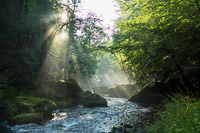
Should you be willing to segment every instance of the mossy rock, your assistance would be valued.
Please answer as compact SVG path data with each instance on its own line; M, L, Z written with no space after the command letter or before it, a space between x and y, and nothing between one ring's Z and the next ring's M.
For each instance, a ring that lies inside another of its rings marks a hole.
M161 104L163 100L167 95L168 94L170 94L170 89L168 85L164 83L160 82L155 82L154 85L147 85L137 94L133 96L129 99L129 101L136 102L149 105L154 105Z
M65 96L62 94L58 94L55 89L51 88L47 85L44 84L44 86L43 84L41 88L37 90L37 93L41 95L43 97L48 98L46 99L51 99L55 101L60 101L65 99Z
M5 108L7 116L8 116L9 121L11 124L15 124L15 123L19 124L24 123L22 124L30 123L30 121L35 123L42 123L44 119L45 120L48 120L52 118L53 117L52 114L53 110L56 109L57 106L56 105L53 101L47 99L34 97L30 96L18 96L12 100L5 101L3 102L8 103L3 106ZM31 117L31 113L33 117L33 119L34 121L31 120L29 121L25 119L19 118L22 115L23 117L23 114L30 114L28 115L24 115L27 117ZM41 118L36 117L36 114L40 114L41 116ZM21 121L26 120L23 122ZM16 122L14 121L17 120ZM19 119L19 122L18 120ZM39 121L40 119L40 122Z
M56 105L53 101L42 98L31 97L19 96L15 99L17 99L17 104L19 108L18 111L20 113L39 113L43 114L44 118L47 119L51 118L51 115L53 111L57 106Z
M45 120L43 120L43 115L39 113L28 113L26 114L20 114L15 116L10 120L10 124L13 125L18 125L30 123L42 124L40 123Z
M85 107L107 107L107 103L106 99L105 99L102 97L96 94L94 94L89 91L87 91L79 93L80 99L79 99L81 104Z

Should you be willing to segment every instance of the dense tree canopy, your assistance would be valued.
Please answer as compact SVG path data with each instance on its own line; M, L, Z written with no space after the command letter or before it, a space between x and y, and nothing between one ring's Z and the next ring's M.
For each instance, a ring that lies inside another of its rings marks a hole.
M112 50L121 54L123 58L124 67L131 72L130 76L136 79L140 83L144 84L145 83L153 82L161 80L162 81L166 81L172 78L181 78L188 88L191 85L188 80L190 74L196 75L195 73L199 72L200 58L200 17L199 2L194 0L190 1L186 0L171 0L167 1L159 0L155 1L149 0L116 0L120 7L121 16L117 22L117 32L113 35L114 41L114 45L112 46Z
M111 47L109 41L106 45L106 36L105 31L98 16L93 13L89 13L84 17L80 15L81 13L79 6L82 2L79 0L71 0L64 3L59 0L19 0L14 2L10 0L6 1L1 1L0 24L1 31L0 35L1 57L1 64L0 71L3 79L6 80L8 79L17 80L20 74L28 72L28 75L35 75L32 77L37 77L42 70L49 75L54 75L54 78L61 79L76 75L82 75L90 77L100 70L98 70L98 61L103 57L103 53L97 50L105 49L105 45L110 48L105 50L110 52L116 58L116 62L127 75L129 75L129 79L133 78L140 84L153 83L157 81L167 81L174 78L179 78L187 88L193 88L198 80L200 51L200 19L200 10L199 1L195 0L191 1L183 0L158 1L144 0L116 0L120 9L121 15L116 23L116 31L113 37L113 44ZM17 66L24 71L14 75L8 73L12 72L12 68ZM60 16L63 13L67 14L65 23ZM12 75L8 77L4 75Z
M48 74L56 73L60 73L64 69L64 74L65 78L79 72L84 75L90 76L96 72L97 66L97 57L98 53L94 52L98 46L105 41L105 34L103 28L100 23L101 21L94 13L90 13L84 17L80 16L81 13L79 9L80 0L73 0L64 2L60 0L19 0L14 2L9 0L7 1L1 1L1 14L0 12L1 24L0 26L1 30L0 37L1 54L0 52L2 63L0 70L4 73L7 68L6 64L4 60L5 59L10 61L14 64L18 64L24 69L29 72L34 71L39 72L43 71L42 74L43 76L45 70ZM54 60L54 64L60 66L53 70L49 71L47 67L53 65L51 60ZM60 14L65 14L67 20L64 22L61 21L62 17ZM64 41L57 41L62 40Z

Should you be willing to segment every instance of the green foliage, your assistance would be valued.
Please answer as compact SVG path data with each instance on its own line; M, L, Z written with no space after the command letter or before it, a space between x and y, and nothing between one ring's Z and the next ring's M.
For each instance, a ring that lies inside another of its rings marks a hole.
M181 95L176 95L175 97L171 97L171 102L166 103L164 107L164 110L159 113L159 120L158 120L153 124L149 126L146 127L148 133L192 133L196 133L200 132L200 104L199 99L195 98L191 98L187 96L185 97Z
M68 70L69 76L81 73L82 75L90 76L95 73L97 66L97 52L95 52L97 46L101 44L105 36L102 26L98 25L100 21L98 17L91 13L85 18L81 18L76 15L78 12L78 5L80 4L80 0L69 0L67 4L63 5L61 0L18 0L16 1L8 0L6 1L0 1L0 50L0 109L5 109L7 114L11 121L17 121L22 124L28 118L38 119L38 113L43 115L44 118L46 114L51 115L52 111L57 106L54 102L47 99L53 99L61 107L66 107L74 105L78 102L75 98L82 90L78 84L74 80L63 78L64 73L66 74L65 70ZM49 52L50 48L55 44L54 40L61 33L69 34L69 40L67 43L67 35L59 48L56 47L55 52L58 56L51 54L56 58L52 62L49 56L52 51ZM39 83L43 77L45 81L48 76L52 76L55 80L65 79L67 83L55 82L56 86L45 86L39 90ZM59 21L59 13L64 10L68 12L69 25L66 25L65 31L61 31L61 25L64 24ZM55 70L49 71L45 68L47 66ZM38 80L39 74L42 71L42 78ZM55 90L57 84L59 89ZM44 63L49 61L49 65ZM51 64L56 64L56 68ZM43 72L42 70L47 71L48 72ZM63 89L64 91L58 90Z
M90 77L88 76L94 75L97 69L98 56L99 54L97 50L98 46L105 42L106 35L102 26L99 26L101 20L94 14L90 13L84 18L76 18L76 24L74 25L75 29L75 33L73 35L74 41L74 45L72 45L72 52L70 53L70 57L71 57L69 61L68 67L70 66L71 67L70 71L75 73L79 73L79 72L84 75Z
M38 66L39 64L38 58L36 54L37 54L34 49L28 48L26 48L22 50L19 50L17 54L22 57L23 57L23 62L24 64L22 65L33 66Z
M169 78L178 77L186 73L187 70L191 70L199 65L200 51L200 37L199 39L200 31L199 23L200 21L200 15L195 1L190 1L172 0L166 1L160 0L156 1L148 0L140 0L136 1L128 0L116 0L120 6L121 12L121 16L117 22L117 31L113 36L114 40L114 44L111 48L114 53L119 53L122 57L122 62L126 71L130 71L129 75L136 79L138 83L144 84L150 82L154 82L160 80L164 80L165 82Z
M25 75L27 79L36 80L39 72L39 68L42 63L41 62L42 53L41 52L41 45L44 41L43 37L45 31L43 31L44 25L44 20L48 20L47 26L50 26L51 24L55 24L55 20L56 16L52 15L57 12L58 3L57 0L51 0L53 1L45 0L20 0L14 1L9 0L5 1L0 1L0 30L1 28L0 37L0 50L1 48L0 57L0 84L6 81L8 85L17 81L23 79ZM20 86L14 84L18 87ZM30 88L25 88L28 89Z

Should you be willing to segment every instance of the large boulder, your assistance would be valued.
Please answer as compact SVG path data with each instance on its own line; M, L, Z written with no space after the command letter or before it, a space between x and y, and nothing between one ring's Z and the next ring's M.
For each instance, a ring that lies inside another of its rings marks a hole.
M1 105L1 109L2 107L6 110L6 114L8 117L9 121L11 125L21 124L34 123L41 124L46 120L48 120L52 118L53 117L52 114L53 110L56 109L57 106L56 105L53 101L42 98L39 98L31 96L18 96L12 99L4 100L4 104Z
M79 97L79 93L83 92L83 91L76 81L70 78L71 79L64 80L66 81L62 80L58 81L54 80L44 82L42 86L38 91L42 96L46 98L51 99L55 102L58 107L58 108L67 107L71 107L76 105L80 102L78 101Z
M83 91L76 81L72 79L68 79L64 81L49 81L46 83L52 90L54 94L55 94L57 95L53 95L55 96L51 98L56 99L60 100L58 99L65 100L63 99L75 98L79 96L77 95L81 92L83 92ZM56 96L60 96L61 97L56 97Z
M38 98L29 96L30 97L21 96L19 96L15 99L17 100L18 112L21 113L39 113L43 114L43 117L48 119L49 118L51 117L53 110L57 107L55 103L53 101L46 99L42 98Z
M143 88L139 93L133 96L129 99L129 101L141 103L151 105L155 104L159 104L162 103L162 102L166 95L167 95L171 92L171 88L169 88L168 84L166 84L161 82L157 82L153 85L148 85Z
M96 94L93 94L93 93L89 91L87 91L79 93L79 97L80 103L81 104L85 107L107 107L107 103L106 99L105 99L102 97Z

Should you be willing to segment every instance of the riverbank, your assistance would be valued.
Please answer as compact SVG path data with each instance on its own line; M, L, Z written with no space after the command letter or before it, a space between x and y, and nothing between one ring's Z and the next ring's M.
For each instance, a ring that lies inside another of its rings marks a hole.
M172 133L176 132L185 133L199 133L200 131L200 111L199 106L200 108L200 102L199 97L190 96L186 95L177 94L170 98L170 101L166 102L163 107L163 109L158 112L158 115L159 119L157 119L154 123L149 125L145 127L148 132L151 133Z
M113 130L109 133L123 133L121 132L128 133L146 133L145 126L151 124L157 120L158 118L157 111L158 113L158 107L154 106L151 106L149 111L139 115L138 117L133 117L134 120L124 123L121 123L120 127L115 127L111 129Z
M180 94L176 94L172 96L167 100L165 100L163 104L159 106L154 106L153 110L150 112L145 113L139 117L138 118L132 125L130 124L121 125L119 128L113 128L111 133L119 133L123 132L128 133L168 133L179 132L196 133L200 132L200 109L199 111L200 102L198 97L191 96Z

